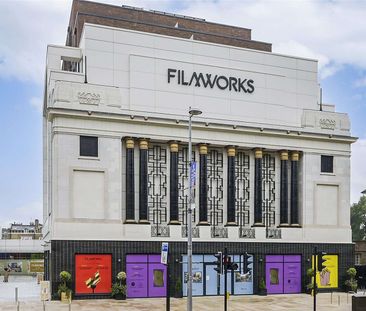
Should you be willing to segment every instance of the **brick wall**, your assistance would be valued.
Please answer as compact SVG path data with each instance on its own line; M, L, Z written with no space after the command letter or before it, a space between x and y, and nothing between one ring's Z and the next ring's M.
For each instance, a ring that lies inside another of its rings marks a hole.
M66 45L73 46L78 46L84 23L88 23L97 24L140 31L165 35L183 38L189 38L193 35L195 40L221 44L266 51L271 52L271 44L257 41L251 40L251 30L244 28L208 22L201 20L169 15L148 11L104 4L78 0L74 0L72 6L68 30L68 37L66 41ZM178 23L178 27L174 26Z

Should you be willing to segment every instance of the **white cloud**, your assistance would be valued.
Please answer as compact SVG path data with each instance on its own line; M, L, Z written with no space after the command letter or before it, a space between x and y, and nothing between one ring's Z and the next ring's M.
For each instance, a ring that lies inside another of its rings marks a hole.
M25 224L35 220L35 219L39 219L41 224L43 220L42 208L43 210L42 204L42 200L36 201L11 209L11 212L4 213L4 212L0 213L0 227L8 227L12 223L16 222Z
M366 77L362 77L364 78L359 79L354 82L354 86L357 88L362 87L366 87Z
M32 97L30 100L30 105L38 111L41 112L43 107L43 102L41 98L37 97Z
M364 138L359 140L352 145L351 169L351 203L359 202L358 201L361 195L361 191L366 190L366 167L365 163L366 153L366 138Z
M364 18L366 14L366 1L278 1L256 0L239 1L231 0L193 0L177 1L161 0L157 1L139 0L125 0L122 4L205 18L209 21L241 26L252 29L253 39L273 43L273 50L282 53L319 59L320 77L325 78L337 72L343 65L349 64L366 70L366 40L362 40L366 31L366 24ZM46 44L64 44L71 5L71 0L56 0L48 1L32 0L28 1L2 0L0 4L0 68L0 77L13 78L21 80L31 80L41 85L43 81L46 48ZM106 3L121 5L121 0L98 0Z

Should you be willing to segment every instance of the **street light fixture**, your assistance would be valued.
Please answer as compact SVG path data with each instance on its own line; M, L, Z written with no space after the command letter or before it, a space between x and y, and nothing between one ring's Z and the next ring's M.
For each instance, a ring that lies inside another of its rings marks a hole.
M363 194L365 195L366 193L366 188L365 190L360 193Z
M192 311L192 204L194 203L193 199L192 190L192 117L202 114L202 111L189 107L189 144L188 148L189 170L189 187L188 210L188 217L187 221L188 223L187 236L188 240L187 245L187 252L188 271L187 294L187 311Z

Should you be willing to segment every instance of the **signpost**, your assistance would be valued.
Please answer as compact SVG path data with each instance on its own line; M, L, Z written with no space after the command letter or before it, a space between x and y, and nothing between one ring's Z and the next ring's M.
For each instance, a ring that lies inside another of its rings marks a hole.
M167 242L163 242L162 244L161 253L161 263L167 266L166 274L166 311L170 311L170 280L169 261L169 245Z

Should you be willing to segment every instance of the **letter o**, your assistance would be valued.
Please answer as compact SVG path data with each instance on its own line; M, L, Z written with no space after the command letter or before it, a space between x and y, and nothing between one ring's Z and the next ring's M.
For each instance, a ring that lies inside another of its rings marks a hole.
M228 86L229 82L227 78L224 76L219 76L216 82L218 88L222 89L220 90L225 90ZM225 86L220 85L220 81L219 83L220 80L224 80Z

